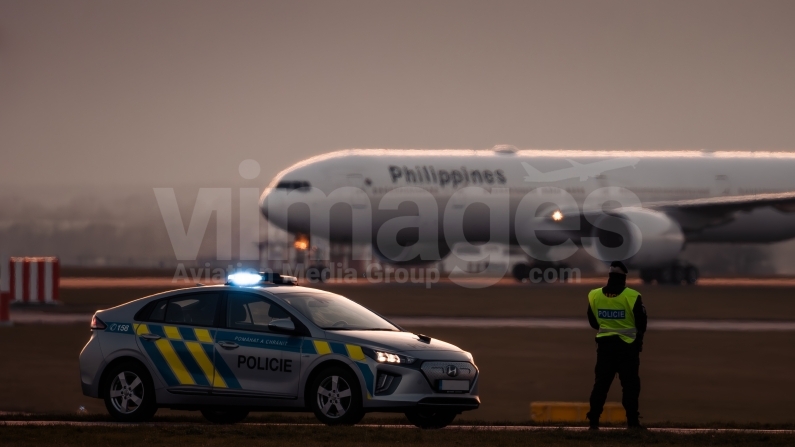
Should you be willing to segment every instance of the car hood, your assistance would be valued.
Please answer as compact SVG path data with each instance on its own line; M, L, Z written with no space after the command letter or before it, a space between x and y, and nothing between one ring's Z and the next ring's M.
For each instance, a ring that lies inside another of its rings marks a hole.
M376 349L381 349L392 352L404 353L413 357L423 359L435 359L468 360L468 354L455 345L434 338L428 343L421 341L417 335L409 332L375 331L326 331L326 339L334 341L356 344Z

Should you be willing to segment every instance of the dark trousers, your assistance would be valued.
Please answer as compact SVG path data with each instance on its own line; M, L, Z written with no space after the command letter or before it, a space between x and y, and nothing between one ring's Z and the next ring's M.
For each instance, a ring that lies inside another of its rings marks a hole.
M628 424L636 424L639 418L638 407L638 402L640 391L639 362L639 351L637 347L622 341L618 344L612 340L608 343L600 344L597 350L597 361L595 369L595 382L590 398L590 411L587 416L589 420L597 423L601 414L611 385L616 374L618 374L622 387L623 394L622 403L626 413Z

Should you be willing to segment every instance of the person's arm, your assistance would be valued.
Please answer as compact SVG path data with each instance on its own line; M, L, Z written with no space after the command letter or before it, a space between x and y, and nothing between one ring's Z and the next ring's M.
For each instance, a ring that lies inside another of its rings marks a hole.
M587 315L590 326L594 329L598 330L599 328L599 324L595 316L592 311L591 307L589 306L588 305Z
M645 307L642 302L642 297L639 295L633 308L633 312L637 331L637 342L641 351L642 351L643 341L644 336L647 329L647 324L648 320Z
M639 295L633 308L633 311L635 322L636 327L640 336L646 332L647 328L647 316L645 307L642 302L642 297Z

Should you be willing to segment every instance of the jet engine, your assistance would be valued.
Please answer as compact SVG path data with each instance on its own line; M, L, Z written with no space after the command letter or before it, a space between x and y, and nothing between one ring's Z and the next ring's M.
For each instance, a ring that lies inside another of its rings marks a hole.
M685 238L679 224L664 213L641 208L620 210L599 216L593 221L592 238L587 249L604 261L623 260L629 267L642 269L655 268L670 265L675 262L684 245Z

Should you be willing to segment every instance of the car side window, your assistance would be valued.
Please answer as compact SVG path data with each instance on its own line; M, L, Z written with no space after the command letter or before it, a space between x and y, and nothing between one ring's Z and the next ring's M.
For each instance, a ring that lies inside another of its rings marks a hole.
M217 305L220 297L220 293L200 293L192 294L182 295L169 299L165 308L164 322L174 324L205 326L212 326L215 321ZM150 320L157 321L155 318L160 311L160 304L153 310Z
M280 319L289 319L290 315L278 305L274 304L262 297L257 295L245 293L229 293L227 300L227 327L230 328L253 331L270 332L268 326L273 320Z
M166 308L169 300L161 300L155 303L154 307L151 312L149 316L146 320L151 321L158 322L162 322L165 317Z

